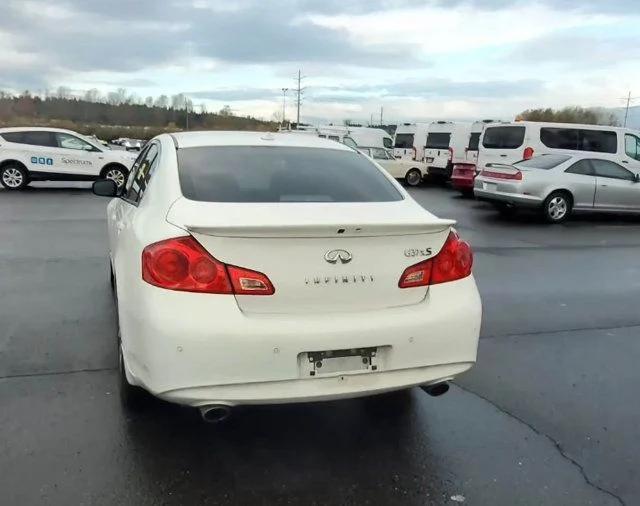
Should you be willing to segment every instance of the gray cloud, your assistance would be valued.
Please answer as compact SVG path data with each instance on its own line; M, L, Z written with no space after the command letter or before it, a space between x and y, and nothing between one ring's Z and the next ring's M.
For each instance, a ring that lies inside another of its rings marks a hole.
M524 97L539 92L543 87L543 82L536 80L525 80L505 81L501 80L487 81L453 81L445 79L432 79L420 81L403 81L381 85L339 86L309 87L305 95L305 101L312 102L327 102L360 103L365 102L373 98L412 98L435 99L477 99L501 97L507 98ZM220 101L267 100L281 99L282 94L281 90L269 88L234 88L232 89L220 89L187 93L191 98L221 100Z
M570 35L557 33L521 43L507 56L507 61L519 61L527 64L547 63L551 62L560 64L564 67L581 67L588 65L603 67L618 64L623 57L625 63L640 59L640 49L637 38L625 37L613 37Z

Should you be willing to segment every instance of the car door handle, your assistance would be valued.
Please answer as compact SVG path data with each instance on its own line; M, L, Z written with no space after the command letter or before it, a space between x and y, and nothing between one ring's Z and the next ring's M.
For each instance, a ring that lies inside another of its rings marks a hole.
M626 160L622 160L622 163L628 164L629 162Z
M506 157L509 155L503 154L501 155L499 156L501 157Z

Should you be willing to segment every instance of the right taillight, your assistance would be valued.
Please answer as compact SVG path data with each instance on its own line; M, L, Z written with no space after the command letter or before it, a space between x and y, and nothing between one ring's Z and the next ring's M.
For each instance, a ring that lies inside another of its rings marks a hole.
M403 273L397 285L401 288L407 288L440 284L465 278L471 274L473 262L473 254L469 244L461 240L456 233L452 231L441 250L436 256L430 259L408 267Z
M215 259L191 236L185 236L161 241L145 247L142 254L142 279L152 285L171 290L218 294L257 295L270 295L274 293L274 287L266 275L255 271L240 267L227 265Z

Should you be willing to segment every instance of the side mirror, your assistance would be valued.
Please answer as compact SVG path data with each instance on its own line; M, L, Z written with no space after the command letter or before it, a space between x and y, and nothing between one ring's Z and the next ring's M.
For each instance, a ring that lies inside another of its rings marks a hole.
M108 179L99 179L93 182L92 189L93 193L98 196L111 197L118 197L119 193L118 187L114 180Z
M639 183L640 183L640 173L636 173L634 177L634 182Z

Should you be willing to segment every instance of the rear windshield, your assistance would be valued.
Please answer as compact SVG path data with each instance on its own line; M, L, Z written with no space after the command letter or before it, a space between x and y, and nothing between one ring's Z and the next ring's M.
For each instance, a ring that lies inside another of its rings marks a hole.
M537 156L530 159L521 161L514 164L515 166L529 168L533 168L547 170L551 169L569 160L572 157L565 155L546 154Z
M410 134L396 134L394 147L402 149L409 149L413 148L414 138L414 134Z
M427 135L426 148L435 149L448 149L449 147L451 135L450 133L430 133Z
M489 149L515 149L521 147L524 141L526 127L522 126L502 126L500 127L494 127L486 128L483 140L483 147Z
M213 202L384 202L402 200L402 196L392 183L364 156L354 151L293 147L223 146L178 149L179 178L183 195L190 200Z
M468 146L468 150L471 151L478 151L479 149L479 141L481 133L479 132L472 132L470 136Z

